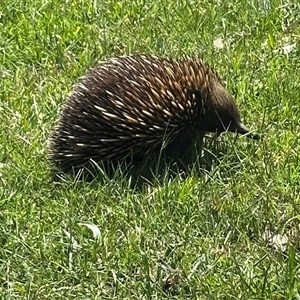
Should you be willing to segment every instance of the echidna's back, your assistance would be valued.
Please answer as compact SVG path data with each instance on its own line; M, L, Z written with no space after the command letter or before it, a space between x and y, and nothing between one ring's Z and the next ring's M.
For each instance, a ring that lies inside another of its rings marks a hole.
M91 159L97 162L106 160L117 161L132 155L145 155L162 147L163 140L167 143L192 123L198 113L200 104L191 97L187 97L187 90L193 88L193 82L189 82L189 70L183 70L178 62L171 60L165 60L150 56L130 56L110 60L91 70L75 87L63 109L55 131L51 139L51 155L52 161L64 170L84 166ZM202 67L202 62L196 62L196 67Z

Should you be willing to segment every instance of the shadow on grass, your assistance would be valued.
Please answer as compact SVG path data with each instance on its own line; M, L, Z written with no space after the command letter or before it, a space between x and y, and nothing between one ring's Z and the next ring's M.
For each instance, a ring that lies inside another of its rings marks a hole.
M119 162L115 164L111 163L104 164L103 162L98 163L91 161L89 166L81 169L74 170L69 174L65 174L58 170L53 170L53 179L57 184L61 181L85 181L98 184L104 184L113 180L122 183L127 187L141 191L145 186L161 184L178 177L183 178L187 177L192 174L195 176L202 176L203 174L211 171L212 167L218 165L222 158L226 152L226 145L220 139L215 136L200 136L195 140L193 144L182 146L178 141L170 144L160 152L141 159L135 158L135 160L125 161Z

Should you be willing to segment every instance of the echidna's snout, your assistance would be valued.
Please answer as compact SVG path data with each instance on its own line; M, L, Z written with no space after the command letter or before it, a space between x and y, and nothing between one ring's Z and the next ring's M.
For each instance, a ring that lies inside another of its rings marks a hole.
M237 132L243 135L247 135L247 137L254 139L260 139L260 138L259 134L255 133L251 133L249 129L242 123L241 122L237 124L236 132Z

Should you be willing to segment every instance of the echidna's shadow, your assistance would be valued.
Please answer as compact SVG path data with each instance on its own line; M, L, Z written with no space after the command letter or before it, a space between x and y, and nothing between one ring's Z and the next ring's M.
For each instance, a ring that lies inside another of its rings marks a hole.
M132 168L128 174L130 177L134 188L141 190L143 189L145 185L159 184L173 179L177 177L185 178L191 175L196 176L202 176L208 172L221 161L224 154L224 150L221 143L219 141L215 136L211 137L204 137L202 136L195 140L193 144L185 147L179 146L178 148L176 144L171 144L163 151L159 155L151 156L142 161L136 168Z
M141 191L150 185L156 185L173 179L178 177L183 178L187 177L192 174L195 176L201 176L209 171L220 162L224 152L223 146L215 136L212 137L208 136L205 137L201 136L196 139L192 145L187 145L183 146L180 142L176 141L168 146L157 154L135 161L124 161L117 164L107 164L91 162L90 167L85 169L75 170L72 175L75 180L92 182L98 184L103 184L113 180L121 182L127 186L134 190ZM57 176L57 172L55 178L64 177L63 173Z

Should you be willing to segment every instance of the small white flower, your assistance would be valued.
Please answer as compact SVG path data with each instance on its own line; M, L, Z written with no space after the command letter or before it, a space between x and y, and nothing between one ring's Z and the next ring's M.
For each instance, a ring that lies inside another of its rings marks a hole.
M263 238L268 244L270 246L275 250L281 252L285 252L287 248L287 246L289 242L288 236L285 234L273 234L270 230L266 229L263 235Z
M283 46L283 47L282 49L284 54L287 55L291 52L296 48L296 43L288 45Z
M213 47L217 50L219 50L223 49L225 45L222 38L220 37L219 37L213 41Z

